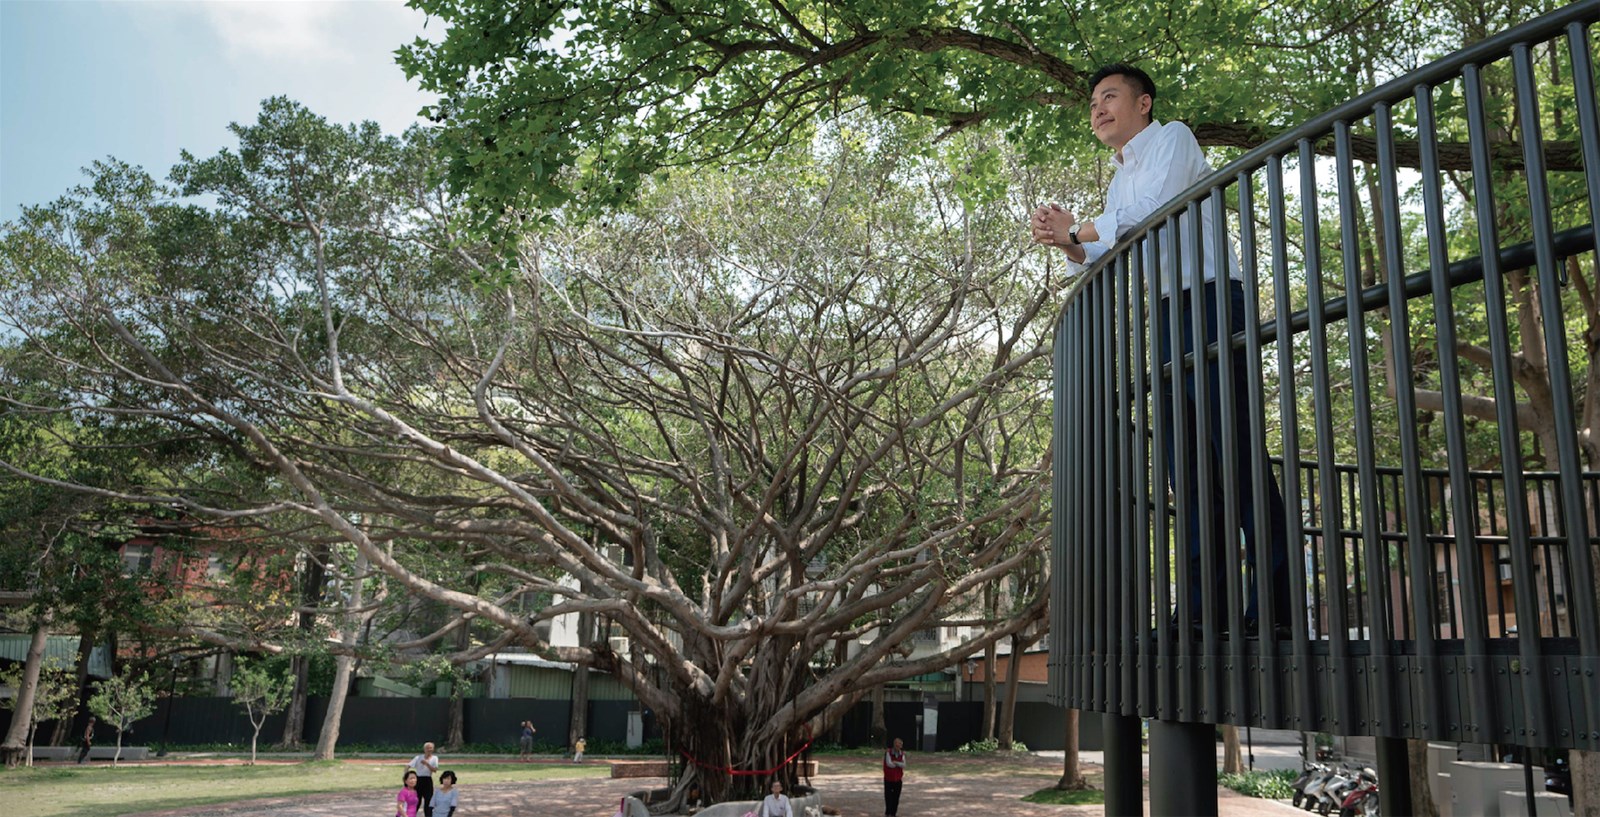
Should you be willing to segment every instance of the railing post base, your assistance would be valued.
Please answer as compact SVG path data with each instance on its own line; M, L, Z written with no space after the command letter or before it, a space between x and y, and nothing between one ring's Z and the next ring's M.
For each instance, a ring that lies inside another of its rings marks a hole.
M1381 813L1396 815L1412 813L1410 765L1407 741L1402 738L1390 738L1378 737L1376 741L1377 766L1376 770L1379 782L1379 804Z
M1105 817L1143 817L1143 749L1141 745L1141 719L1137 717L1106 713L1102 717L1102 735L1104 754Z
M1218 817L1218 808L1216 765L1216 733L1214 725L1163 721L1150 721L1150 796L1152 817Z

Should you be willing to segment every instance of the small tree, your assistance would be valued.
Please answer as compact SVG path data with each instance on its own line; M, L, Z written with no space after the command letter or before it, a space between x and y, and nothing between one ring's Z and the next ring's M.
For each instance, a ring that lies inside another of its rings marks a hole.
M149 686L147 674L141 672L136 675L128 668L122 673L99 683L96 692L88 702L89 710L102 721L113 726L117 733L117 746L112 765L119 763L124 733L132 723L154 712L155 690Z
M251 744L251 765L255 765L258 738L268 716L286 709L294 692L294 685L290 679L275 677L264 667L250 666L236 670L231 683L234 694L234 702L245 709L254 729Z
M75 679L72 673L52 660L42 668L37 681L31 709L28 715L26 765L33 766L33 750L38 724L47 721L59 721L72 715L76 687ZM0 673L0 686L20 688L25 667L19 664L14 666L10 672ZM0 704L8 708L15 705L16 699L12 698ZM17 713L12 717L24 717L24 713Z

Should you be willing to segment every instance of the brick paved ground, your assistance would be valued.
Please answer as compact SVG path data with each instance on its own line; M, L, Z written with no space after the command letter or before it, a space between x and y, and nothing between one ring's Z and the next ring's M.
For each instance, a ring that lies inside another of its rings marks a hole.
M939 762L922 764L923 775L909 775L900 810L900 817L1072 817L1103 814L1102 807L1037 805L1021 802L1020 797L1053 784L1060 772L1044 761L1025 763L1018 768L970 773L972 761L942 757ZM650 785L663 785L661 780L640 779L565 780L462 786L463 810L468 817L610 817L620 796ZM135 817L257 817L262 814L291 814L297 817L385 817L392 814L392 791L306 795L292 799L272 799L143 813ZM875 774L825 774L814 781L823 790L825 803L838 809L843 817L873 817L882 813L881 777ZM1225 817L1302 814L1286 804L1239 796L1228 790L1219 790L1220 812Z

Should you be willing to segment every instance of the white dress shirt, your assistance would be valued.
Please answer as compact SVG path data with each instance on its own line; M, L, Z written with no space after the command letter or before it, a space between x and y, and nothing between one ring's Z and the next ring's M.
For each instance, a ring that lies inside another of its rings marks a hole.
M788 797L781 794L769 794L764 799L758 812L759 817L794 817L794 813Z
M1140 222L1212 171L1191 130L1182 122L1161 123L1152 121L1123 147L1121 158L1111 157L1115 173L1107 192L1105 212L1088 220L1093 223L1100 239L1082 244L1087 256L1082 264L1069 261L1069 272L1074 275L1083 271ZM1201 202L1204 281L1214 281L1219 263L1210 204ZM1182 287L1187 290L1195 279L1192 226L1188 217L1179 217L1180 256L1182 263ZM1158 246L1162 294L1170 294L1172 273L1166 236L1162 236ZM1225 241L1223 250L1230 277L1242 280L1241 269L1231 241Z

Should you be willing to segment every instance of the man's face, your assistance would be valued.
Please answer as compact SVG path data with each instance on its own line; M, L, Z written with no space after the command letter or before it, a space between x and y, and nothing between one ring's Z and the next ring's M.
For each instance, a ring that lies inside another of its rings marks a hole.
M1152 101L1149 95L1143 93L1137 83L1124 75L1116 74L1105 78L1092 90L1090 110L1092 130L1097 138L1112 149L1119 150L1123 147L1148 124L1147 117Z
M903 740L896 738L893 743L894 750L899 750L903 748Z

